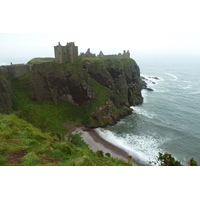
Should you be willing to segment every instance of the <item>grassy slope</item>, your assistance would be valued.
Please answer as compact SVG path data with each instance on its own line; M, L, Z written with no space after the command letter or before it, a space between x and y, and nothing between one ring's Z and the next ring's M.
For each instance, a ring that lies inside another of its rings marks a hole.
M88 122L88 118L97 106L104 105L107 100L107 96L110 91L92 79L92 84L95 91L101 98L94 101L90 106L80 107L69 104L69 103L60 101L56 107L51 101L44 101L39 104L29 98L29 94L24 91L23 88L28 82L29 78L29 74L26 75L14 80L12 84L14 97L13 115L0 115L0 134L1 142L0 147L0 165L130 165L127 163L113 158L103 157L99 154L93 153L89 150L86 144L81 140L79 136L72 136L71 140L72 142L62 140L64 135L66 134L66 129L60 125L64 122L68 122L76 125L80 122L84 124ZM95 62L99 60L91 60L91 62Z
M130 165L122 160L102 156L101 152L93 153L88 147L82 140L78 134L71 136L70 141L62 141L57 138L49 133L45 133L40 130L36 128L32 125L12 114L10 115L6 115L0 114L0 165L12 165L29 166L40 165L38 166L47 165L63 165L67 166L82 165L96 165L101 166Z
M46 57L42 58L43 57L36 57L38 58L34 58L30 60L27 64L35 64L45 62L51 62L55 61L55 58L50 57Z
M99 96L94 101L89 104L84 105L80 106L73 105L65 101L60 100L56 106L50 101L43 101L39 104L29 98L30 94L29 95L30 90L28 86L29 89L23 88L30 84L30 74L27 74L17 79L14 79L12 84L14 96L14 103L13 110L15 110L15 114L21 118L25 119L30 123L46 132L50 131L57 135L60 135L62 138L66 132L66 129L61 126L62 123L67 122L77 125L80 121L83 124L88 124L90 115L94 112L95 108L102 106L108 101L108 97L111 92L106 88L91 78L91 85L95 92ZM72 70L78 71L78 66L70 66L70 63L68 67Z

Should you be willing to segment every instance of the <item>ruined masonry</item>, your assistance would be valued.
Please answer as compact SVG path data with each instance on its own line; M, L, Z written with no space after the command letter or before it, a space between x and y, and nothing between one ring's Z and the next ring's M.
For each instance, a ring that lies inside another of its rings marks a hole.
M55 57L55 61L58 62L62 63L67 62L73 63L74 62L78 59L78 46L75 46L74 42L67 43L67 45L65 46L61 46L60 41L57 46L54 46Z
M76 61L80 57L84 58L85 56L86 58L97 57L103 59L125 59L130 58L130 54L129 51L124 51L123 54L119 53L120 54L110 55L104 55L102 51L100 51L99 55L96 56L96 55L90 52L90 49L87 50L86 53L81 53L79 57L78 54L78 47L77 45L76 47L74 42L67 43L67 45L66 46L62 46L59 41L58 46L54 46L55 60L56 62L63 63L72 63ZM0 70L2 70L8 73L9 75L10 76L14 78L23 76L23 75L28 73L32 71L33 66L32 65L24 64L18 64L12 65L12 62L11 65L4 66L0 66Z
M77 45L76 47L74 42L67 43L67 45L66 46L62 46L59 41L58 46L54 46L55 57L55 61L58 62L63 63L68 62L72 63L74 62L79 58L77 57L86 58L84 57L88 58L97 57L104 59L125 59L130 58L130 53L131 52L123 50L125 51L122 53L110 55L104 55L102 51L100 51L99 55L96 56L96 55L90 52L90 48L85 52L87 53L80 53L79 57L78 54L78 47Z

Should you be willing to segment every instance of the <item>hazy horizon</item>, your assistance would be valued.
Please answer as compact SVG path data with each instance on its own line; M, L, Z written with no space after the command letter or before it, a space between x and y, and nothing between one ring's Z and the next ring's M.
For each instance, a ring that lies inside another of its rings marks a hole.
M130 36L124 39L120 38L120 36L118 40L111 37L111 39L104 37L101 41L95 38L87 38L83 35L79 34L69 34L47 33L4 33L0 33L0 63L16 62L20 62L26 63L31 59L35 57L54 57L54 50L53 46L56 46L60 41L62 45L66 45L67 42L74 42L79 48L79 54L86 51L89 47L91 51L97 55L101 50L106 54L114 54L121 53L125 50L129 50L133 59L136 59L138 55L151 56L159 54L164 55L164 54L169 55L198 56L200 51L200 47L199 43L200 35L194 33L191 41L190 38L191 36L182 35L181 34L179 38L178 35L174 35L154 34L146 36L142 36L138 37Z
M200 28L198 25L200 16L198 0L172 0L164 1L154 0L150 1L146 0L126 0L122 1L106 0L98 1L86 0L84 1L76 0L69 2L59 0L55 3L42 1L29 1L19 0L19 2L9 0L2 3L2 10L0 14L2 19L0 38L0 62L26 62L35 57L54 57L54 46L61 42L62 46L69 42L74 42L79 48L79 52L85 52L89 47L92 53L99 54L100 50L107 54L116 54L125 50L129 50L132 58L137 59L137 56L146 55L151 56L160 54L190 56L199 56L200 48ZM7 16L7 9L13 14ZM11 2L13 6L10 8Z

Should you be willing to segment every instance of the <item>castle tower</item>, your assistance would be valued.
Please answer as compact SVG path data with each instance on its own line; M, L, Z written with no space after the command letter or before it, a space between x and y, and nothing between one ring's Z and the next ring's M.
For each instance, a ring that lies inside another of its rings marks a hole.
M59 41L58 46L54 46L55 59L57 63L58 62L63 63L68 62L72 63L76 61L78 58L78 46L75 46L74 42L67 43L67 45L66 46L62 46Z

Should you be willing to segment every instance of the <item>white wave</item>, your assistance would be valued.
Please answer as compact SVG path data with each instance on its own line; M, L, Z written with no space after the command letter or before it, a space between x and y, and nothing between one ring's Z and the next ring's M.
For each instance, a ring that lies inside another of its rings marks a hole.
M127 134L122 136L124 137L117 135L117 134L105 129L101 128L96 128L98 129L95 129L101 137L115 145L123 149L137 160L142 163L145 164L149 164L149 162L153 162L157 160L158 152L162 152L162 151L159 146L163 143L167 141L166 140L160 139L155 137L155 134L151 133L147 135L139 135Z
M133 149L133 145L128 144L126 139L125 138L116 136L116 134L108 130L102 128L98 128L96 129L95 129L100 136L106 140L124 150L129 154L139 161L145 164L148 164L148 160L142 152L137 151Z
M155 113L151 112L151 113L147 111L141 107L137 106L133 106L131 107L133 110L133 112L138 113L136 114L142 115L148 118L153 118L157 115Z
M148 81L152 83L152 82L155 83L159 82L160 81L164 81L164 79L159 77L152 76L148 75L142 75L144 74L140 75L145 78L145 81Z
M173 78L175 79L173 80L178 80L178 77L175 75L168 73L164 73L167 75Z
M143 103L147 103L148 101L147 96L148 98L148 91L146 90L142 90Z
M116 124L125 124L126 122L126 121L122 119Z

